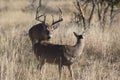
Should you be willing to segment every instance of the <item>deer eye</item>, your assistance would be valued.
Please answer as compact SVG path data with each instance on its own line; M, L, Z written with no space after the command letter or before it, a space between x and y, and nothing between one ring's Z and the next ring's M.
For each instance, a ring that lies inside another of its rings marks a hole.
M50 33L47 29L46 32L48 35Z

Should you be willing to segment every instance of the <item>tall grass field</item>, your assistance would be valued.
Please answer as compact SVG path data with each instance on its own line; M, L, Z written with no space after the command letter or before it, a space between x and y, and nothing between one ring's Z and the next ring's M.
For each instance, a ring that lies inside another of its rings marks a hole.
M29 38L28 32L31 27L39 22L35 20L35 12L36 8L38 5L38 0L35 0L37 1L33 3L34 6L30 6L32 5L32 0L0 0L0 80L59 80L59 76L58 67L57 65L48 64L46 63L43 67L41 73L40 71L37 67L38 61L35 56L33 51L31 42ZM90 27L88 31L86 33L85 43L85 47L83 52L78 61L73 64L72 66L75 80L120 80L120 14L118 14L116 19L111 27L109 27L109 25L104 26L104 31L103 31L99 22L95 22L93 18L93 23ZM63 22L60 22L59 27L55 30L52 32L53 36L50 41L50 43L58 44L62 44L73 45L76 43L76 39L74 35L73 36L73 32L82 33L83 29L82 26L79 26L71 21L72 17L73 17L72 12L75 11L74 2L74 0L42 0L42 3L43 7L40 12L42 13L45 12L47 13L47 17L46 21L50 24L52 20L51 14L54 15L55 19L58 19L58 12L57 7L60 7L63 13ZM72 80L69 73L68 69L64 66L62 73L62 80Z

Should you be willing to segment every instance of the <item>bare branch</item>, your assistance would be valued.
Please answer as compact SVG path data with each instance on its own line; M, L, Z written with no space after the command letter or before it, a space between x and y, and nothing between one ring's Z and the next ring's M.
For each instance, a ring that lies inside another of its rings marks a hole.
M103 20L102 18L103 24L104 26L106 22L105 18L106 20L106 14L108 10L109 6L108 4L104 10L103 15Z
M88 18L89 25L90 25L92 17L93 17L93 15L95 8L95 4L94 0L92 0L92 8L89 19Z
M100 4L98 2L97 6L98 10L98 16L100 22L101 20L101 14L102 10L100 8Z
M59 16L59 20L55 21L54 20L53 16L52 15L53 21L51 25L53 25L62 21L63 21L62 15L62 11L59 7L59 13L60 11Z
M117 14L120 14L120 9L116 10L114 10L114 14L112 15L113 19Z
M44 23L45 23L46 19L46 15L44 14L39 16L39 10L41 6L41 0L39 0L39 6L37 7L36 14L36 19L35 17L36 20L41 22ZM38 18L42 17L43 15L44 19L43 21Z
M84 13L83 15L83 11L80 4L78 0L76 0L77 3L76 8L79 12L79 19L81 17L83 21L83 25L85 31L86 28L85 19Z

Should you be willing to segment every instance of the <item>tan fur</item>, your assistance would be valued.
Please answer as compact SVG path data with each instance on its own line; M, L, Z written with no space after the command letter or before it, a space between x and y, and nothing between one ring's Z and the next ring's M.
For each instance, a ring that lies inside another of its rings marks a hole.
M38 66L40 67L40 71L45 62L52 64L57 64L59 68L59 79L61 79L61 74L62 68L63 66L67 66L70 72L72 79L73 77L73 75L71 65L75 62L76 58L80 56L83 50L84 46L84 39L83 35L78 35L75 33L73 34L76 36L77 40L76 44L73 46L67 45L51 44L35 43L33 47L34 47L34 52L38 60L40 60L40 64Z

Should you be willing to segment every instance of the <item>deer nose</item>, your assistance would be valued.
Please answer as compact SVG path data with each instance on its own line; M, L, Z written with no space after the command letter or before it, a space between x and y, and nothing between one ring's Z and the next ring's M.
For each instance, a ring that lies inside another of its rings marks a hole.
M48 38L49 39L53 36L51 35L49 35Z
M51 37L52 37L52 34L48 35Z
M47 38L50 39L52 36L52 34L48 34Z

